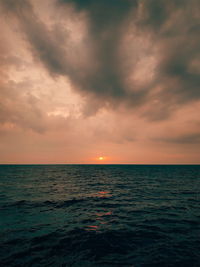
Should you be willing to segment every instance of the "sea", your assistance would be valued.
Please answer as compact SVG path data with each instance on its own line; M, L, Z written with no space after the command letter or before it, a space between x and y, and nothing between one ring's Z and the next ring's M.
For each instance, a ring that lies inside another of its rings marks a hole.
M0 165L0 266L6 267L17 266L54 266L95 267L102 266L106 267L113 266L141 267L174 266L178 267L189 266L200 267L200 165Z

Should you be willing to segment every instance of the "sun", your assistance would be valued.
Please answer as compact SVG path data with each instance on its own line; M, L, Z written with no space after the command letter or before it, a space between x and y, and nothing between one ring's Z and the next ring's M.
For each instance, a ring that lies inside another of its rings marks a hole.
M106 163L107 162L109 158L106 156L96 156L98 157L94 158L95 161L101 163Z

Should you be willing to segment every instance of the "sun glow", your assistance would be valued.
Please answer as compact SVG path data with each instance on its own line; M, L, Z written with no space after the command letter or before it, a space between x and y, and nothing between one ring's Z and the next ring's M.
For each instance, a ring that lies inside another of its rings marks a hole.
M110 158L106 156L98 156L94 158L93 157L92 161L100 164L105 164L109 163Z

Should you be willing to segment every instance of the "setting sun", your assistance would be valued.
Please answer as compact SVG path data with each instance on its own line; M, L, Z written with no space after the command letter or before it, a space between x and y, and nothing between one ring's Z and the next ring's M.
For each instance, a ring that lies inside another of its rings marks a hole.
M106 156L98 156L92 159L94 162L95 163L96 162L97 163L104 164L108 164L110 160L110 157Z

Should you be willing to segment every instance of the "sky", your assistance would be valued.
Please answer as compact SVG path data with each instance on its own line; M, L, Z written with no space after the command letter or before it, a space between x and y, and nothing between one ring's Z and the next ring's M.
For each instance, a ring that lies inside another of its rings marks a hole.
M31 164L81 164L200 164L200 0L194 0L60 0L0 0L0 27L1 37L0 48L0 164Z

